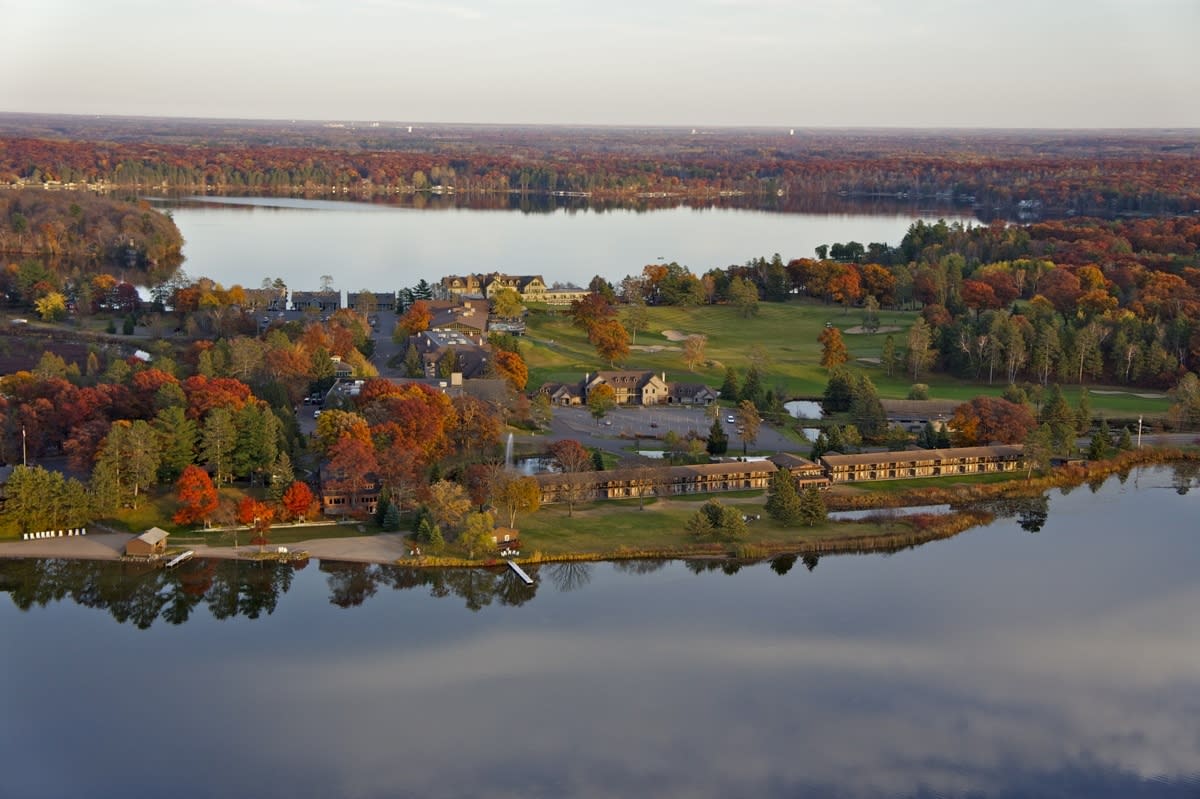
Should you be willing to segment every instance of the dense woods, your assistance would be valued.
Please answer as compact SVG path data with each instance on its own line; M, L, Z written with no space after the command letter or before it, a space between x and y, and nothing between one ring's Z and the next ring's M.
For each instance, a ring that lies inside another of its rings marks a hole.
M359 128L316 124L163 122L126 125L119 120L53 119L8 115L0 118L0 183L92 185L225 192L400 194L413 192L583 194L600 200L661 195L678 199L740 195L772 207L794 210L791 204L811 195L902 198L914 202L944 202L976 207L985 213L1182 213L1200 210L1200 145L1193 137L1171 133L925 132L713 130L707 131L438 126L412 132L400 127Z
M135 275L155 272L165 274L181 262L182 236L169 217L153 209L146 202L124 201L85 192L54 192L37 189L0 192L0 254L37 256L65 264L126 270Z

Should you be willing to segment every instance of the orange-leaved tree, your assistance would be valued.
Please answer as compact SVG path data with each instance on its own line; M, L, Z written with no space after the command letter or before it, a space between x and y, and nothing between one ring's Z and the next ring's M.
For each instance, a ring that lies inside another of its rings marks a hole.
M208 520L218 507L218 495L210 477L206 471L195 465L190 465L185 468L176 484L176 491L180 506L172 518L176 524L194 524L202 521L207 527Z
M298 521L304 521L312 510L315 500L313 493L307 484L301 481L294 481L285 491L281 498L281 504L285 513L285 518Z

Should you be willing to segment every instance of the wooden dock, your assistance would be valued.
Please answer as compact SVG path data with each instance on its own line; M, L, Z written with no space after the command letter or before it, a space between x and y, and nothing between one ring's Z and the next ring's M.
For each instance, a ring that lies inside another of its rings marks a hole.
M165 568L172 568L190 559L195 553L191 550L187 550L169 561L165 564Z
M507 560L506 563L527 585L534 585L534 580L517 564L511 560Z

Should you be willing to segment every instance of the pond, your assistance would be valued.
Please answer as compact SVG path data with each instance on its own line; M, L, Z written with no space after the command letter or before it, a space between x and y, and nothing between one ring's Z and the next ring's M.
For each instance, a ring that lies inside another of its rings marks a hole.
M118 564L0 561L0 618L4 795L38 797L389 797L394 796L981 797L1195 797L1200 790L1200 629L1195 620L1200 601L1200 492L1194 471L1153 468L1047 497L1039 524L1027 524L1029 508L954 538L890 555L778 558L768 562L690 561L530 566L536 585L527 588L507 570L429 570L324 562L303 569L199 561L170 572L145 572Z

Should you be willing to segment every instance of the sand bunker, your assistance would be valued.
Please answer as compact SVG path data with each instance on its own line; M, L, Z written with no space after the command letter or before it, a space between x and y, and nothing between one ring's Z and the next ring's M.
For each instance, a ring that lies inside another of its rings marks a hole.
M896 326L881 326L873 331L869 331L860 325L844 329L842 332L849 334L865 334L873 332L876 333L887 333L900 331L903 328Z
M662 330L662 336L668 340L673 342L684 341L692 334L674 330Z
M1123 394L1146 399L1164 399L1167 395L1160 393L1139 393L1126 391L1108 390L1101 390L1091 389L1089 393L1101 395L1114 395Z
M654 353L666 351L676 352L681 351L679 347L667 345L631 345L630 349L632 350L650 353Z

